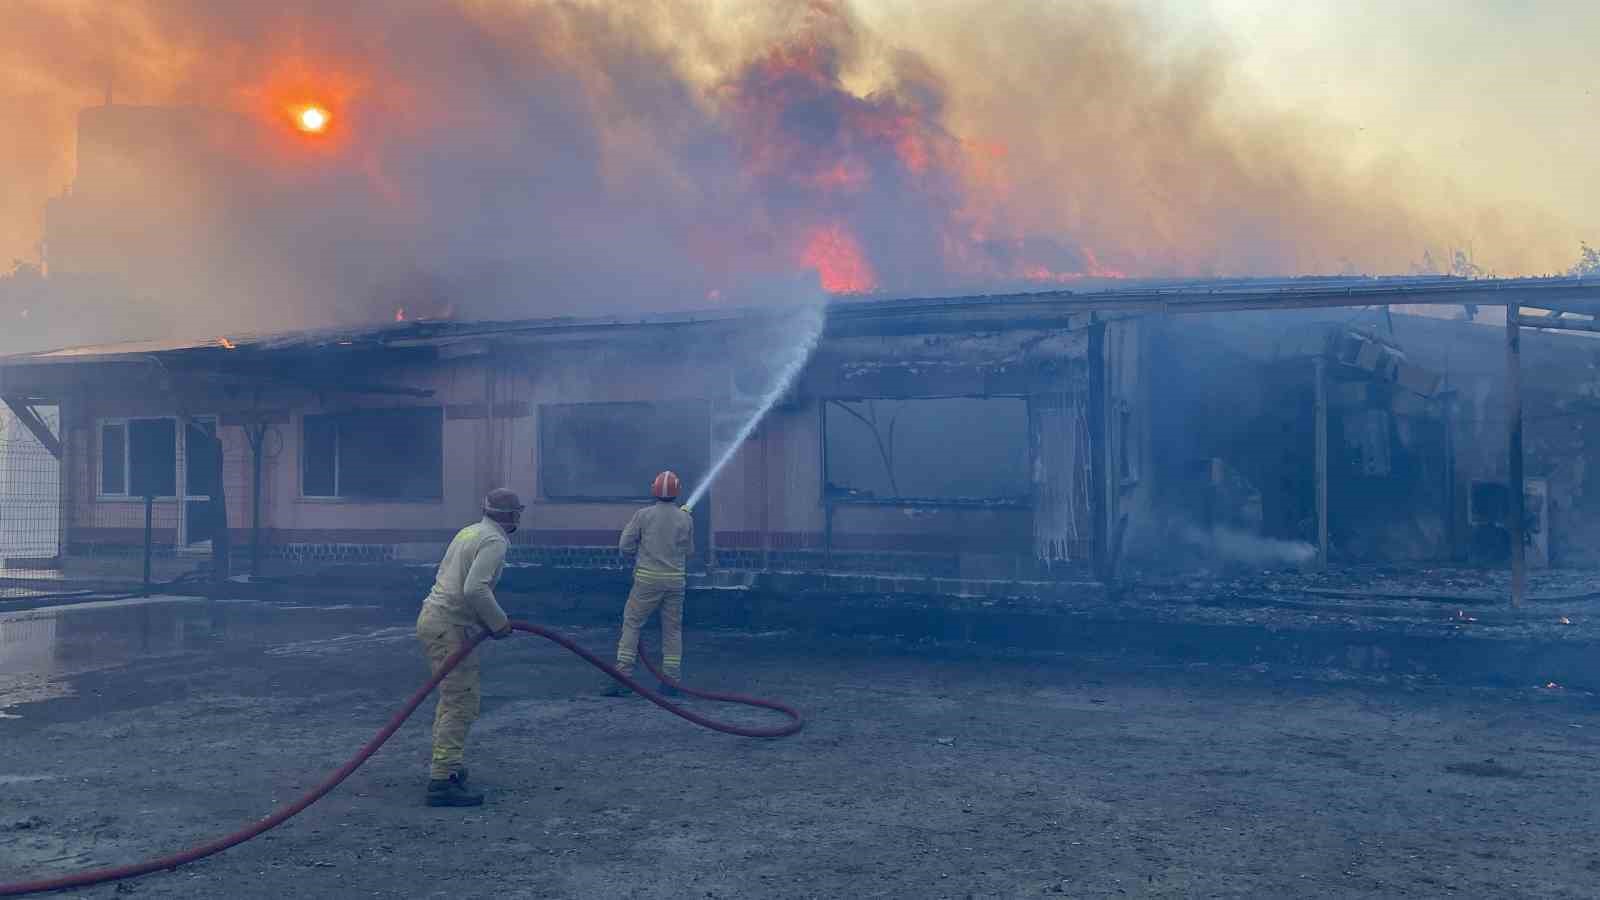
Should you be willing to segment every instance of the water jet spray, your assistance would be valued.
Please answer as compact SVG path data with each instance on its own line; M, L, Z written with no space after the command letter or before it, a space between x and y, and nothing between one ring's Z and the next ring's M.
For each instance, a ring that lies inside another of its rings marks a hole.
M721 472L779 399L788 391L812 355L821 336L825 317L825 300L805 307L795 318L801 337L783 360L773 384L761 398L748 418L683 505L683 510L692 512Z

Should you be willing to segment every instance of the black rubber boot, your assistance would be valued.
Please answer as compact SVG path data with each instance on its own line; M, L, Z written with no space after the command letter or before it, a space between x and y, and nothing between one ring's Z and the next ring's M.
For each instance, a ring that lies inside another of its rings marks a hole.
M658 685L658 693L666 697L676 698L682 695L680 689L673 684L663 680Z
M429 807L467 807L483 805L484 799L483 794L469 791L465 785L465 771L453 775L448 779L431 779L428 785L426 802Z
M626 697L632 695L633 691L625 685L620 682L613 679L608 679L607 683L603 686L600 692L603 697Z

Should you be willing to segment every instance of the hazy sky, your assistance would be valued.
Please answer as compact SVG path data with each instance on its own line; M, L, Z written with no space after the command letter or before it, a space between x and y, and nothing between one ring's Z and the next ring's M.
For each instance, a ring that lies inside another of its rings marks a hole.
M1551 213L1575 236L1600 243L1600 2L1589 0L1136 0L1124 4L1141 8L1174 51L1217 50L1231 58L1229 96L1245 111L1268 107L1306 118L1354 161L1397 155L1454 182L1465 198L1512 211ZM864 16L886 21L908 15L926 0L860 0ZM1070 0L1011 0L1043 8L1067 5ZM964 4L931 0L942 8Z
M1296 0L1292 3L1261 0L1142 0L1173 32L1220 33L1237 59L1238 94L1286 108L1311 111L1323 118L1359 154L1405 153L1459 182L1461 188L1495 204L1539 206L1565 219L1591 242L1600 241L1600 4L1589 0Z

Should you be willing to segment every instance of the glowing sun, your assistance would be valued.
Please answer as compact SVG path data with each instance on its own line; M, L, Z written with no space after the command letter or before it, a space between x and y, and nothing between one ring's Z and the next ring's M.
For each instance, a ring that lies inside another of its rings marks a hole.
M316 106L309 106L298 111L295 117L296 126L302 131L308 133L320 133L325 130L330 120L330 116L326 109Z

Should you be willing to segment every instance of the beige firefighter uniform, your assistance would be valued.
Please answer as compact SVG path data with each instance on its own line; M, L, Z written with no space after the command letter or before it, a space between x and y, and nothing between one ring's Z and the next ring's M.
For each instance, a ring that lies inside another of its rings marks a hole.
M501 632L509 622L493 593L503 570L508 539L502 526L487 517L459 531L450 544L438 568L435 584L424 602L417 621L417 633L434 673L452 653L483 631ZM434 724L430 778L444 780L462 768L468 731L480 712L480 667L476 651L461 662L440 684Z
M637 660L637 649L642 627L659 606L661 613L663 672L672 682L680 680L682 655L682 616L687 558L694 552L692 515L673 502L658 502L637 512L623 531L619 546L624 556L636 556L633 583L624 612L622 630L617 652L617 668L630 675Z

